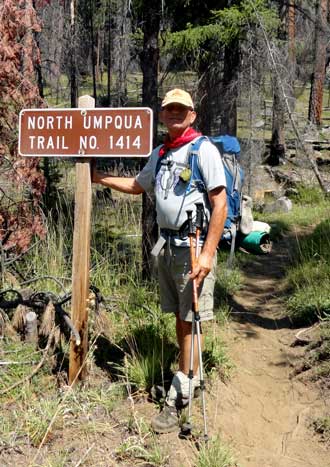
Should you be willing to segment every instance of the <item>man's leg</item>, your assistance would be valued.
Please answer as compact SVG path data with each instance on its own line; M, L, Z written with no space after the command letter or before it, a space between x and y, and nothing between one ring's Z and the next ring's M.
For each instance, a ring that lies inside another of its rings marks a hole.
M177 339L180 351L179 364L179 370L186 375L188 375L190 367L191 340L192 323L180 319L179 314L176 314L176 329ZM195 331L194 340L194 358L193 367L194 375L197 375L198 367L199 366L198 359L198 355L197 336ZM202 334L201 336L201 346L202 344Z
M167 395L164 407L161 413L154 417L152 421L152 426L155 431L160 433L164 433L176 430L179 426L176 408L180 406L180 403L187 404L189 397L189 378L188 378L190 363L191 334L193 314L191 312L192 288L186 286L189 282L189 272L190 268L189 264L190 256L189 248L173 247L175 262L175 271L169 270L169 262L164 259L165 251L160 253L158 268L162 309L167 312L183 307L186 312L184 317L191 321L186 321L179 317L178 311L176 314L176 329L177 339L180 351L179 366L179 370L173 377L171 386ZM206 320L212 318L213 298L212 296L204 298L204 294L209 295L208 288L204 286L208 281L206 277L199 299L200 301L200 312ZM195 333L194 358L194 371L193 388L199 387L198 368L198 354L197 337ZM186 275L182 283L182 271L186 271ZM205 317L204 310L208 310Z
M152 420L152 425L155 431L160 433L172 431L178 429L178 421L176 407L178 406L187 404L189 396L189 379L188 377L190 366L191 335L192 323L180 319L179 314L176 314L176 329L177 339L180 351L179 362L179 371L174 375L171 386L167 395L163 411ZM196 375L198 370L198 354L197 337L195 333L194 340L194 375Z
M181 407L187 405L189 398L189 383L190 385L189 375L191 356L191 352L192 334L191 336L192 326L191 322L182 320L177 313L176 318L176 326L177 338L180 350L179 363L179 368L172 380L171 386L166 397L166 404L172 406ZM199 362L199 358L197 338L197 333L194 334L194 351L193 370L194 378L192 382L193 386L193 393L195 388L199 387L199 378L198 374Z

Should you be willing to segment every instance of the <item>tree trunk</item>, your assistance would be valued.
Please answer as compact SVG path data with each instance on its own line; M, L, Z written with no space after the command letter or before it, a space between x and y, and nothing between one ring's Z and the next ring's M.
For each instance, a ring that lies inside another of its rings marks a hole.
M284 44L279 50L280 54L284 57L284 63L285 67L288 71L287 75L281 77L282 81L288 101L290 110L293 111L294 107L294 98L293 85L294 81L296 60L295 49L295 0L289 0L289 2L281 1L279 4L279 15L281 19L281 24L278 30L278 36L279 42ZM285 144L285 105L283 91L280 87L277 79L273 76L272 81L273 100L272 119L272 134L270 150L270 155L268 161L270 165L274 166L279 165L281 161L285 158L286 149Z
M296 27L295 20L296 16L295 7L295 0L289 0L286 10L286 32L288 52L288 65L287 67L289 72L288 81L288 94L290 97L289 104L290 102L290 109L293 113L295 106L295 98L294 89L296 74Z
M287 25L288 47L288 54L291 71L293 75L295 71L296 57L296 43L295 38L296 34L295 19L295 0L289 0L288 4L287 17Z
M116 72L116 92L117 96L116 103L118 107L127 105L128 96L127 95L127 70L131 59L129 51L129 36L131 27L130 18L128 14L129 1L125 0L120 0L118 6L115 16L115 33L113 37L114 57L113 55L114 63L114 68Z
M107 61L107 103L109 107L111 104L111 12L110 8L111 4L110 0L108 2L108 34Z
M77 108L78 93L77 72L76 46L76 14L75 12L76 8L75 4L75 0L70 0L70 15L71 19L70 26L71 37L70 56L70 92L71 108Z
M96 82L96 67L95 52L95 48L94 27L94 17L93 2L94 1L90 0L90 36L91 52L92 68L93 88L93 96L96 102L97 99Z
M237 130L237 109L238 87L238 76L240 61L239 44L239 40L234 40L231 45L225 47L223 78L222 98L223 102L221 117L221 123L220 128L221 134L227 134L236 136Z
M308 120L319 127L321 123L322 113L323 87L325 78L326 58L327 35L326 30L327 24L328 4L328 0L318 0L316 8L315 33L314 52L314 65L311 83L311 88L309 106Z
M212 111L213 96L210 76L211 72L210 65L209 61L205 62L206 61L202 60L199 65L198 73L199 77L200 84L198 93L200 98L199 97L200 106L198 110L198 126L200 131L204 134L211 134L212 124L214 115Z
M270 156L268 160L268 163L273 166L279 165L281 159L285 159L285 111L283 99L281 92L275 79L273 79L273 102L272 125L272 135L270 151Z
M35 65L35 69L37 78L37 82L40 96L43 100L44 97L44 93L43 80L41 65L41 58ZM34 39L37 46L37 48L40 52L40 46L39 39L40 33L34 32ZM32 4L34 9L35 10L36 10L35 1L36 0L33 0Z
M140 57L143 76L142 95L142 105L150 107L153 111L154 119L153 121L154 125L153 133L154 139L154 145L156 145L156 141L158 117L158 72L159 52L158 35L159 37L161 4L159 0L151 3L144 2L143 43L143 50ZM154 197L144 193L143 198L142 227L143 227L142 242L142 277L148 280L151 276L152 270L151 250L158 236L158 226L156 220L155 202Z

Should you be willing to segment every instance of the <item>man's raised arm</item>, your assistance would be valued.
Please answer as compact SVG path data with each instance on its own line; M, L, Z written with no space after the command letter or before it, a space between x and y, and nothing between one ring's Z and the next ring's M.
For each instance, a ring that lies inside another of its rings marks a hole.
M132 194L136 195L143 194L144 190L134 177L114 177L110 176L106 173L101 171L97 171L94 166L92 169L92 182L101 184L105 186L124 193Z

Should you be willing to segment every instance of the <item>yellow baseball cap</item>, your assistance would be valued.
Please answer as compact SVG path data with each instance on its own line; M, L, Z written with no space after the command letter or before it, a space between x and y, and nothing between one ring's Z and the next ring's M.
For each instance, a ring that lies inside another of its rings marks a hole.
M163 108L168 105L173 103L177 103L183 105L192 109L194 109L194 105L191 97L189 93L181 89L176 88L176 89L171 90L166 93L161 105L162 107Z

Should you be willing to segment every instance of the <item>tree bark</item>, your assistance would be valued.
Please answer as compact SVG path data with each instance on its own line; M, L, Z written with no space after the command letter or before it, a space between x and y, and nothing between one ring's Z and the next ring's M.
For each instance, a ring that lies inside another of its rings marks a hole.
M70 92L71 108L77 108L78 94L77 71L76 46L76 14L75 12L76 8L75 4L75 0L70 0L70 15L71 19L70 26L71 37L70 56Z
M235 39L230 46L225 47L223 78L223 86L222 95L223 105L221 115L221 123L220 128L221 134L227 134L236 136L237 130L237 109L238 87L238 75L240 62L239 43L238 39Z
M111 44L111 9L110 11L111 4L110 0L108 0L108 6L107 4L108 12L108 33L107 60L107 103L109 107L111 104Z
M291 70L294 74L295 69L296 59L296 42L295 38L296 34L295 19L295 0L289 0L288 4L287 19L287 25L288 47L288 54Z
M96 102L97 97L96 84L96 68L95 51L95 47L94 26L94 17L93 2L94 1L90 0L89 4L90 6L90 33L91 55L92 67L93 89L93 96Z
M158 0L151 3L144 2L143 23L143 50L140 57L143 76L142 93L142 105L150 107L153 111L154 118L153 123L153 133L154 145L156 145L156 141L158 117L158 76L159 48L158 39L160 27L160 22L161 2ZM156 220L155 201L153 196L143 194L143 201L142 224L143 231L142 238L142 275L144 279L150 279L152 272L152 261L150 252L158 236L158 226Z
M326 32L328 9L328 0L318 0L316 8L315 33L314 52L314 65L311 83L311 88L309 105L308 120L313 124L319 126L321 125L323 93L323 87L325 78L326 60L326 56L327 36Z
M129 51L129 35L131 27L131 20L128 14L129 1L125 0L119 0L114 19L116 32L115 30L113 45L113 50L114 68L116 72L116 92L117 96L116 101L117 106L120 107L127 105L128 96L127 95L127 69L131 59Z
M287 50L287 58L284 58L284 65L288 72L287 76L282 77L285 88L285 93L288 99L290 110L293 111L294 105L294 99L293 86L294 80L296 59L295 50L295 0L289 0L289 2L281 1L278 6L281 24L278 30L278 36L279 42L284 42L280 50L282 56L286 57ZM268 163L273 166L279 165L280 161L284 159L286 151L285 142L285 105L283 93L279 86L277 78L273 76L272 81L273 98L272 121L272 135Z
M279 165L281 159L285 159L285 109L282 95L277 83L276 84L276 79L273 79L273 102L272 125L272 135L270 151L270 156L268 160L268 163L273 166Z
M200 106L198 114L198 122L199 130L204 134L211 134L212 124L214 116L212 110L212 89L210 77L211 70L210 72L209 62L202 60L199 65L198 74L200 78L199 79L200 84L198 93L200 97Z

